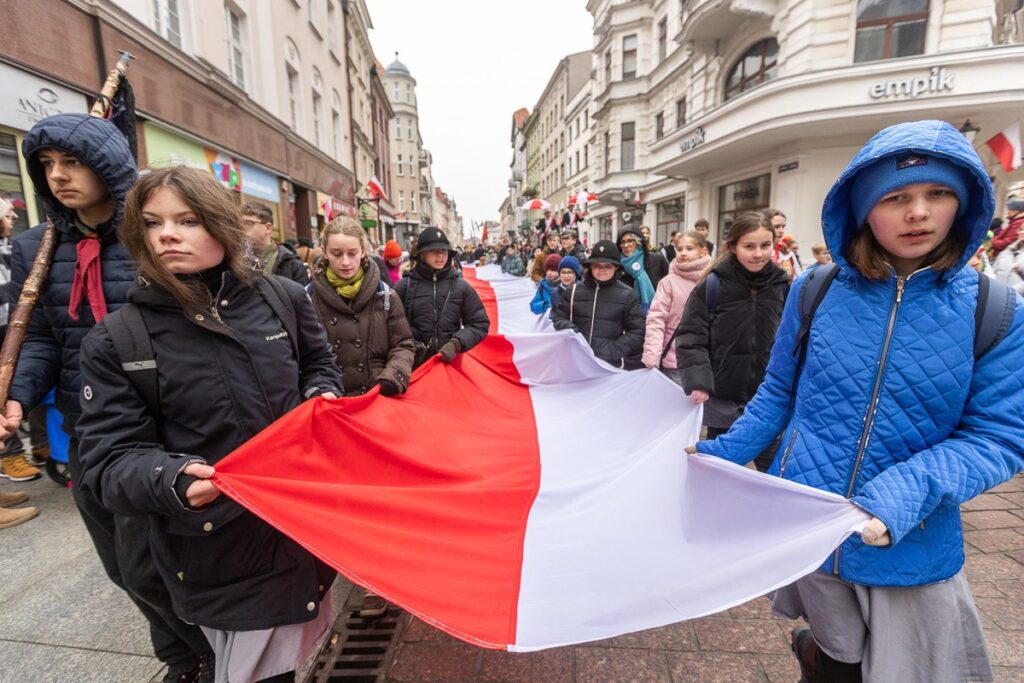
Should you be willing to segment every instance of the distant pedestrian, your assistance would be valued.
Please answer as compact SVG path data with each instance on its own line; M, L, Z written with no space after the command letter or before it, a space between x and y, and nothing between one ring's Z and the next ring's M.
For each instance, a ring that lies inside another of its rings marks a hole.
M647 368L660 368L664 374L682 387L682 380L677 361L675 343L686 302L696 285L710 265L711 261L708 255L707 243L699 233L693 232L677 233L675 249L676 257L670 264L669 273L659 284L647 318L643 362Z
M595 244L590 257L584 266L584 278L568 289L551 314L555 329L575 331L584 338L597 357L613 366L629 370L642 368L641 357L644 337L644 313L639 300L631 288L617 279L616 274L621 268L620 255L615 244L606 239Z
M547 312L558 305L559 297L558 285L559 281L559 268L562 257L557 254L549 254L545 260L545 277L537 284L535 294L530 306L532 312L539 315Z
M385 272L383 273L386 277L390 286L394 287L401 278L402 250L398 243L394 240L388 240L385 245L383 251L383 261L385 265Z
M501 268L502 272L519 277L524 276L526 271L525 265L522 257L520 253L516 248L514 244L509 244L505 251L505 254L501 262Z
M255 256L261 260L263 273L267 275L279 275L304 286L309 282L306 266L295 250L283 244L277 244L272 237L274 229L273 214L269 207L258 202L248 202L241 207L243 226Z
M619 279L632 288L640 300L645 314L647 313L659 282L668 272L668 262L663 255L655 251L650 251L642 230L632 225L627 225L620 230L616 244L621 254L621 262L622 268L619 274Z

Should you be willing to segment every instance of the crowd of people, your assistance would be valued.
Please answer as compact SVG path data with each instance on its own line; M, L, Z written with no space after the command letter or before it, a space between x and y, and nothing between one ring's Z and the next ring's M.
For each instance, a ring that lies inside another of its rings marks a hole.
M530 310L583 337L597 358L619 369L660 371L703 408L706 441L681 446L845 496L873 517L863 532L846 540L820 569L773 594L775 611L810 623L793 633L793 647L807 681L992 680L984 636L964 574L958 505L1024 469L1024 302L1001 282L1019 280L1024 199L1009 200L1009 225L989 235L994 203L990 179L970 144L948 123L915 121L882 131L853 159L824 202L824 242L813 246L814 263L805 269L781 211L751 212L735 217L716 249L705 219L656 248L646 226L628 226L587 248L578 239L579 212L540 219L538 247L509 243L457 252L437 227L423 230L408 255L393 241L376 250L357 221L343 217L328 222L315 245L273 241L273 215L261 204L239 204L214 178L199 170L176 166L137 173L126 140L112 123L76 113L42 119L26 136L22 150L35 187L58 234L53 264L30 323L0 428L6 478L24 482L34 473L16 433L52 388L68 434L72 494L107 575L129 595L149 623L155 654L169 666L165 681L288 681L330 621L329 594L335 571L218 490L210 480L219 460L303 401L378 393L386 398L406 393L413 370L433 358L449 363L484 340L490 321L476 290L462 277L458 260L499 263L503 272L537 283ZM17 302L46 226L9 240L11 205L0 204L0 274L9 278L7 302ZM38 513L19 492L1 494L0 528L23 523ZM379 614L383 600L367 594L364 611ZM33 453L45 458L45 446L32 426Z

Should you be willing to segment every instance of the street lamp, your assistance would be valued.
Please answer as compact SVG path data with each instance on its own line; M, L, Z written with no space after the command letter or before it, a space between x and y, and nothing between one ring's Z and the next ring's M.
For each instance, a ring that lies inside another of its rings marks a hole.
M968 118L959 129L959 132L973 145L975 137L981 129L972 123L970 119Z

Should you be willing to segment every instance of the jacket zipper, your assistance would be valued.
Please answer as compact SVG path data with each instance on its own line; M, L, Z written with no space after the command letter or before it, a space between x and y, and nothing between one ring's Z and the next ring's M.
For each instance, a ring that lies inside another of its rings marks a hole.
M212 301L210 310L211 314L218 322L222 322L222 320L217 307L218 303L221 299L221 295L226 284L226 278L227 274L226 272L221 275L221 284L217 292Z
M588 345L592 345L592 339L594 328L595 323L596 305L597 300L601 286L599 282L595 290L591 316L591 322L589 334L588 339Z
M895 300L890 313L874 383L871 399L864 420L864 425L855 458L845 497L849 499L852 495L869 438L879 397L882 380L894 330L897 314L901 304L905 283L913 274L906 278L897 275L897 282ZM841 545L836 551L834 567L834 573L839 576L839 571L841 552Z
M779 477L783 479L783 477L788 460L793 450L798 433L798 429L794 428L792 434L790 441L785 451L780 464L780 470Z

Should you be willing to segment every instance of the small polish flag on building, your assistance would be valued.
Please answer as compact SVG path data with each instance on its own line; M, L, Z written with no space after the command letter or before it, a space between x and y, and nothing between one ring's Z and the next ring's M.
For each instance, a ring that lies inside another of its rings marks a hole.
M863 528L870 516L842 497L708 457L686 456L683 448L697 440L702 412L674 382L656 370L623 371L595 358L581 334L553 330L549 317L531 314L532 281L502 273L497 265L465 267L462 274L480 297L490 319L489 336L449 364L432 359L414 372L406 394L382 397L377 387L361 397L306 401L217 464L214 482L221 490L355 582L458 638L488 648L528 651L601 639L722 611L769 592L815 570L848 535Z
M985 142L992 151L1006 172L1011 172L1022 165L1022 150L1020 122L1018 121Z
M374 174L366 185L374 199L382 199L387 200L384 190L380 182Z

